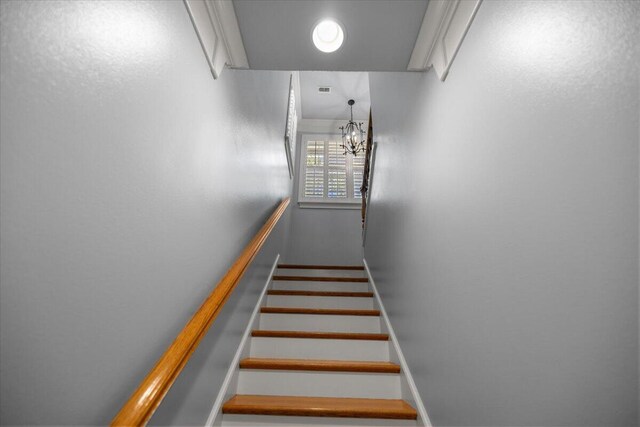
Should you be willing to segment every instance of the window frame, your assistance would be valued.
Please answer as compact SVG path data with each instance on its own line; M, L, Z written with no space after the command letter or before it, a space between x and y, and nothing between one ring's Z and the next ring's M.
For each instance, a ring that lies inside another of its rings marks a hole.
M352 156L347 156L346 164L347 180L347 198L333 198L331 199L327 197L328 187L328 172L330 168L328 164L328 144L324 143L324 156L323 175L324 179L323 198L307 197L304 196L307 165L306 157L307 155L307 146L309 141L336 141L340 143L342 138L340 134L323 133L325 134L308 133L301 135L300 157L299 162L300 165L298 181L298 205L302 208L323 208L346 209L360 209L362 205L362 198L355 198L356 189L353 188L354 180Z

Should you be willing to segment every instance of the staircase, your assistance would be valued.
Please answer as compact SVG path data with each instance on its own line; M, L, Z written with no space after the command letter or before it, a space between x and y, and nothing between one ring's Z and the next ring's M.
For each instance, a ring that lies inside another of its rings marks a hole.
M279 264L257 307L231 371L218 399L221 411L214 410L213 425L232 426L330 425L335 426L408 426L425 425L414 408L416 397L412 395L380 310L380 306L362 266L320 266Z

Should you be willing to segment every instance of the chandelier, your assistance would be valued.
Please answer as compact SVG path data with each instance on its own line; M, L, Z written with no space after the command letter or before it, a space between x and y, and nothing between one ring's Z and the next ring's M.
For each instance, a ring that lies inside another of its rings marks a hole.
M343 154L345 155L349 153L355 156L360 152L364 152L365 148L365 132L362 128L363 123L357 123L353 121L353 106L356 102L352 99L347 102L351 109L351 117L347 124L338 128L342 131L342 142L341 147L345 150Z

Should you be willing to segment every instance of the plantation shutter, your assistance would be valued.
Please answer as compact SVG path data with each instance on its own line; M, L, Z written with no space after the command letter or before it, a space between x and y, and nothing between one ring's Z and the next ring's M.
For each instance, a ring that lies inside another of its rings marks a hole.
M299 184L299 201L303 203L307 202L311 204L324 203L331 203L357 206L361 197L360 188L362 184L365 160L364 153L354 156L350 154L346 154L341 146L341 137L337 135L302 135L302 147L304 151L301 155L302 164L300 169Z
M337 141L328 141L328 187L327 198L347 198L347 159Z
M324 141L308 141L306 148L306 165L304 187L304 197L313 198L324 198L324 185L325 145Z
M363 180L365 157L363 152L360 156L352 156L352 162L353 184L353 197L360 200L362 196L360 190Z

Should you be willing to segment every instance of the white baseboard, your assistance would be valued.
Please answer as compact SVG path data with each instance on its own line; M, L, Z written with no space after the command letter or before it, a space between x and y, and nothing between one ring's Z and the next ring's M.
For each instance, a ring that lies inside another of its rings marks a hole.
M404 375L413 398L419 417L424 425L427 427L432 427L432 425L409 369L398 342L375 284L368 265L366 259L363 259L363 261L370 285L379 306L380 311L385 323L390 338L397 355L399 364Z
M280 256L279 253L276 257L259 298L252 314L250 318L244 333L237 351L231 363L221 388L215 401L205 426L210 427L217 425L221 425L221 408L225 401L230 397L227 392L237 373L240 360L249 338L252 329L255 322L268 288L270 284L278 263Z

